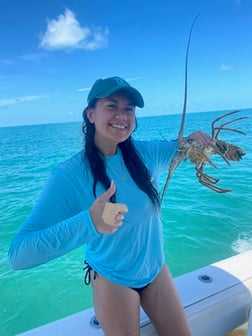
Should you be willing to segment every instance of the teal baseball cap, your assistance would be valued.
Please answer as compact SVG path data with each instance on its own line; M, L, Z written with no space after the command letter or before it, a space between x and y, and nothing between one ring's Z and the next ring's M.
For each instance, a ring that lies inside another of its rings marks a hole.
M115 76L116 77L111 77L103 79L98 79L93 85L88 95L87 100L89 106L93 100L98 99L104 98L120 90L123 90L129 93L133 100L133 103L137 106L141 108L144 107L144 101L142 96L139 91L134 88L129 84L123 78Z

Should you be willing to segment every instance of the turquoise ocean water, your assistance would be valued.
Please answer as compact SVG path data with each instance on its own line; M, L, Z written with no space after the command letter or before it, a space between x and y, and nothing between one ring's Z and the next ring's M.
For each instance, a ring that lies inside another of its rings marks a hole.
M32 208L50 172L56 164L67 158L81 149L83 142L80 123L70 123L12 127L0 128L0 254L0 335L10 336L79 311L92 306L91 289L83 285L83 276L82 271L84 248L80 248L58 259L33 269L15 272L9 269L7 262L7 253L9 242ZM174 174L162 206L163 225L167 262L174 276L178 275L231 256L252 248L252 110L246 109L240 114L251 117L235 125L248 134L244 136L229 132L223 132L221 138L244 148L247 154L240 163L233 163L230 168L219 156L213 158L219 169L207 168L207 172L211 175L222 178L218 185L234 190L229 194L217 194L197 183L193 166L188 162L183 163ZM138 128L134 136L141 139L176 139L180 121L180 115L169 115L165 116L138 118ZM188 114L186 122L186 135L198 128L210 134L211 121L224 112L205 112L201 113Z

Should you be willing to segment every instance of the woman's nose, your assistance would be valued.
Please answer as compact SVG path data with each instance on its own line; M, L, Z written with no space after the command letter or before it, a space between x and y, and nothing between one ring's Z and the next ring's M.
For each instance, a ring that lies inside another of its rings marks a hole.
M126 119L127 117L127 112L124 110L118 110L115 117L118 118L122 118Z

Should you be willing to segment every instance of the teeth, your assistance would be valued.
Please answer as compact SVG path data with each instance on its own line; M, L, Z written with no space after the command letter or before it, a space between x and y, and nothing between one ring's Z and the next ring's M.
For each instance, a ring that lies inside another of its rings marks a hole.
M116 128L120 129L124 129L127 127L125 126L116 124L112 124L113 127Z

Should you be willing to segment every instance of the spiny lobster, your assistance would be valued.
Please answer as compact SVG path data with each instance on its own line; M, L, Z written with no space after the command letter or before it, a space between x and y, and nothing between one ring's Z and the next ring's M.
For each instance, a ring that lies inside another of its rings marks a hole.
M198 17L197 15L192 24L189 35L186 53L185 72L185 86L183 110L180 128L178 135L178 145L179 143L178 153L171 162L168 173L161 195L161 201L162 201L171 178L176 169L184 159L187 159L195 165L196 175L200 183L216 192L221 193L231 192L231 189L224 189L215 185L220 181L220 178L216 178L209 175L204 172L204 169L207 163L216 168L218 167L210 160L210 156L214 154L220 155L226 163L230 166L230 161L239 161L246 153L242 148L219 139L218 138L221 131L231 131L245 135L245 133L237 129L226 127L229 125L240 120L248 118L244 116L227 121L218 126L217 127L216 123L227 117L240 112L239 110L232 111L221 116L214 120L211 125L212 131L211 141L205 146L200 145L199 143L191 139L190 136L186 139L184 137L184 129L187 104L187 73L189 49L193 27Z

